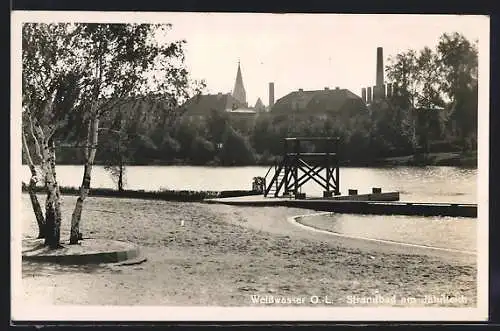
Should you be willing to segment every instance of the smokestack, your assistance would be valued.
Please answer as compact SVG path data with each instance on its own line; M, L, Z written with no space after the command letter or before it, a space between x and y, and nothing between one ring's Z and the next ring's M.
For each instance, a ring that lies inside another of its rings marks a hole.
M367 104L370 104L372 101L372 89L371 87L367 87Z
M372 101L378 100L379 98L379 86L373 86L372 89Z
M362 88L361 92L362 96L362 99L365 104L367 103L367 93L366 88Z
M271 82L269 84L269 108L271 108L274 104L274 84L275 83Z
M377 54L376 73L376 86L380 86L384 84L384 77L383 52L383 48L378 46L377 50Z

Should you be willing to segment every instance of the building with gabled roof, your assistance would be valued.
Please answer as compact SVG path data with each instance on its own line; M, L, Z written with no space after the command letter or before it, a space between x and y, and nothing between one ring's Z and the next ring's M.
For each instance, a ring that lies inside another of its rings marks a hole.
M359 111L366 111L366 106L361 98L347 89L342 89L338 88L333 89L325 88L321 90L305 91L301 89L290 93L283 97L277 100L271 110L272 113L297 112L305 112L310 114L317 113L325 113L349 111L352 114Z
M212 110L223 111L231 111L240 108L245 107L245 105L230 94L228 93L225 94L221 93L216 94L203 94L197 95L189 99L182 107L184 110L184 115L189 116L203 116L207 114Z

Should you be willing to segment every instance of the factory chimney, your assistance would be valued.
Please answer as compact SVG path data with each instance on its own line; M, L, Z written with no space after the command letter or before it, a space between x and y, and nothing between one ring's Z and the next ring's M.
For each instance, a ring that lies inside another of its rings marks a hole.
M377 87L381 87L384 83L384 78L383 49L382 47L378 47L377 50L377 55L376 74L376 85Z
M273 107L274 103L274 84L275 83L271 82L269 84L269 109L271 109Z

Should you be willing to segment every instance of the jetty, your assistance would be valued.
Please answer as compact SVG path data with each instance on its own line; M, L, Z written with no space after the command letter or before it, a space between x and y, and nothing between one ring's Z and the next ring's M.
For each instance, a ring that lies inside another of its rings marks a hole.
M261 196L248 196L228 198L205 199L204 203L214 203L239 206L266 207L278 206L296 208L301 208L334 213L357 214L388 215L438 216L464 217L477 218L477 204L434 203L425 203L390 201L373 201L333 199L314 198L298 199L288 197L268 198Z
M355 189L348 189L348 194L342 196L340 188L339 147L339 137L290 137L284 139L284 150L281 159L270 167L260 183L262 195L206 199L203 202L243 206L280 206L309 209L328 212L354 214L395 215L471 217L477 218L477 204L401 202L399 192L382 192L382 188L374 187L370 193L361 194ZM324 189L322 197L309 197L301 191L301 187L309 181L313 181ZM270 178L269 184L265 182Z

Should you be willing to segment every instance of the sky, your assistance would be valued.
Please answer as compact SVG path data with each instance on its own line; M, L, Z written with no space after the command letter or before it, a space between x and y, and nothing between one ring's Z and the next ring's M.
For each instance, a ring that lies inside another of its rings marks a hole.
M264 14L242 13L161 13L161 20L173 24L169 37L173 39L185 39L186 65L193 79L204 79L207 85L206 93L230 93L234 85L239 60L249 105L254 105L259 96L266 106L269 100L268 91L269 82L275 82L275 100L297 89L312 90L337 87L348 89L360 96L362 87L375 85L376 69L376 47L383 47L385 66L388 57L409 49L421 50L425 45L434 49L443 33L458 32L470 40L485 40L484 30L489 24L487 16L425 15L349 15L327 14Z

